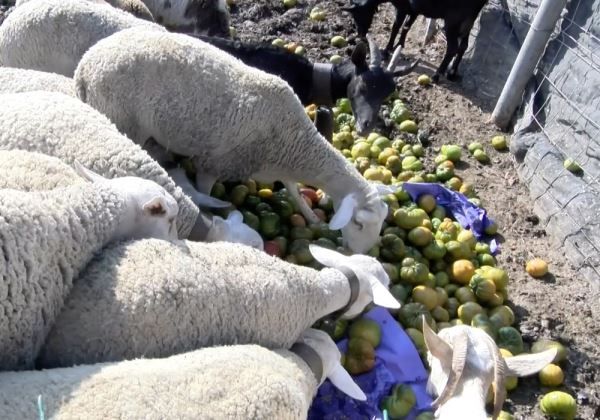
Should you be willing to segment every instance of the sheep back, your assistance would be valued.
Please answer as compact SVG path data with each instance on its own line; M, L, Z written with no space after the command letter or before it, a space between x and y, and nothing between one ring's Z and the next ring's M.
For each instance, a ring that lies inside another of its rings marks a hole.
M34 91L40 90L44 91L59 92L70 96L75 97L74 83L73 79L54 73L25 69L6 67L0 67L0 93L14 93Z
M86 167L108 178L128 176L137 176L154 181L166 189L179 204L179 212L177 222L179 238L187 238L198 216L198 209L192 202L171 179L165 170L140 147L119 132L116 128L106 117L80 101L59 93L43 92L22 93L0 95L0 141L0 150L17 149L33 151L56 157L71 165L77 159Z
M167 30L158 25L135 17L129 13L115 8L106 3L76 0L39 0L27 2L15 8L8 16L0 28L0 66L16 67L57 73L71 78L78 63L85 52L99 40L123 29L138 26L145 26L149 29Z
M291 264L247 246L225 242L205 243L182 241L174 243L159 240L145 239L107 246L86 268L79 277L40 354L38 365L45 368L145 357L163 357L207 346L252 343L272 348L289 348L306 329L323 316L343 306L349 297L348 282L342 273L332 269L316 270Z
M187 419L305 419L317 386L314 376L306 364L297 356L286 350L271 351L255 345L239 345L235 346L207 348L162 359L144 359L39 371L0 373L0 404L3 408L3 418L38 418L36 400L41 394L47 418L60 419L90 418L149 419L168 418Z
M92 257L111 237L125 210L123 200L107 187L87 183L45 192L25 192L12 189L0 189L0 275L0 365L0 369L31 369L34 360L70 289L74 278Z
M5 188L9 188L24 191L36 191L51 190L55 188L78 184L86 183L87 181L77 174L75 170L57 158L38 153L21 150L0 150L0 189Z

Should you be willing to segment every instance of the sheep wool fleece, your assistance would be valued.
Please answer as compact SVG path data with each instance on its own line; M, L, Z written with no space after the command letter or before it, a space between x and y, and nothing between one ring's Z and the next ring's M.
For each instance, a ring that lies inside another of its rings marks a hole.
M74 76L78 97L104 114L134 141L141 144L151 137L166 148L184 156L193 156L198 172L220 179L243 180L255 175L262 180L282 180L303 181L319 187L337 188L332 181L339 179L345 190L350 182L355 190L368 186L358 172L323 138L305 115L303 106L288 84L278 77L249 66L214 46L190 36L133 28L119 32L98 42L82 57ZM332 197L337 195L325 189Z
M135 17L129 13L102 2L74 0L39 0L27 2L15 8L8 16L0 27L0 66L23 68L57 73L68 77L72 77L77 64L85 52L99 40L123 29L144 25L149 30L167 31L159 25Z
M57 158L38 153L21 150L0 150L0 189L5 188L9 188L24 191L38 191L51 190L58 187L64 187L76 184L82 184L87 182L69 166Z
M33 70L5 67L0 67L0 93L15 93L41 90L42 91L59 92L76 98L73 79L58 74Z
M37 152L56 157L71 165L77 159L86 167L108 178L135 176L151 180L164 187L178 203L179 207L177 226L180 238L187 238L198 216L198 208L171 179L167 173L147 152L120 133L107 118L87 105L78 100L59 93L40 91L0 95L0 150L19 149Z
M152 239L143 239L108 245L81 273L40 354L38 365L45 368L147 357L164 357L207 346L237 344L257 344L270 348L289 348L305 330L322 317L343 307L350 300L350 290L347 278L338 270L327 268L320 271L291 264L247 246L224 242L207 243L184 241L173 243Z
M126 209L124 200L107 187L88 183L44 192L25 192L12 189L0 189L0 370L31 368L42 344L56 317L62 308L64 300L70 291L74 279L92 257L112 236Z
M94 419L162 419L167 418L220 420L224 419L243 420L252 419L263 420L280 419L285 420L306 419L309 407L317 389L316 379L307 364L299 357L287 350L270 351L255 345L239 345L235 346L207 348L162 359L144 359L39 371L0 373L0 404L5 419L32 419L38 417L36 402L40 394L45 407L46 418L65 420L85 418Z

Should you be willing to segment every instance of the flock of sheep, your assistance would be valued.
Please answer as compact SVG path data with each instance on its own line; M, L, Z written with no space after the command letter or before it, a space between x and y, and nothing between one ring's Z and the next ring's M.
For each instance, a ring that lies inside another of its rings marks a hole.
M305 418L318 386L326 379L353 398L366 399L364 394L340 364L340 352L327 334L309 327L331 313L346 318L357 317L371 302L392 309L400 306L387 289L390 280L378 260L363 255L376 241L388 209L380 197L389 187L368 182L318 133L294 91L283 79L250 66L202 39L175 32L180 28L221 36L230 26L224 1L170 0L21 0L0 27L0 342L0 418L33 418L40 411L53 418ZM261 236L243 223L237 211L226 219L210 214L210 209L231 205L208 195L217 180L240 180L252 177L267 182L282 181L309 221L315 216L299 195L297 181L321 188L332 198L336 212L329 227L342 230L345 245L358 255L349 256L311 245L310 252L325 268L320 271L288 263L263 253ZM506 376L536 373L554 358L555 350L504 360L486 334L462 325L434 333L423 325L431 365L430 392L440 395L434 405L440 418L485 418L485 397L492 381L496 386L495 417L504 402L502 382ZM172 153L192 158L199 175L191 181L172 159Z

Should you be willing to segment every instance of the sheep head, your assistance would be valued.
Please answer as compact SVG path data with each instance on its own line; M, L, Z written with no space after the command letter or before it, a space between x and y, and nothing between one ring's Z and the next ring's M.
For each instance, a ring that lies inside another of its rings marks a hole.
M361 313L368 304L372 302L379 306L395 309L397 309L401 306L389 291L388 287L390 280L381 263L372 257L364 255L358 255L346 256L338 252L310 244L309 249L314 258L320 263L328 267L339 269L343 267L352 270L358 279L359 283L359 289L357 298L342 316L342 318L349 319L356 317Z
M485 412L485 400L490 384L493 384L494 394L494 407L492 419L497 419L506 397L505 381L507 376L515 376L520 377L534 374L549 364L556 355L556 349L551 349L536 354L520 355L504 359L493 339L483 330L468 326L460 325L444 329L436 335L423 318L423 331L425 343L428 350L428 358L431 368L431 373L427 389L438 393L438 397L432 404L432 409L437 410L453 398L457 398L456 392L460 387L461 382L474 377L481 379L482 388L479 401L465 401L465 404L481 404L482 412Z
M141 178L129 176L111 179L106 178L86 168L76 160L73 166L78 174L90 182L108 186L125 201L125 214L119 227L113 236L112 240L150 238L148 237L170 240L178 239L176 224L176 219L178 212L178 205L174 198L162 187L155 182Z

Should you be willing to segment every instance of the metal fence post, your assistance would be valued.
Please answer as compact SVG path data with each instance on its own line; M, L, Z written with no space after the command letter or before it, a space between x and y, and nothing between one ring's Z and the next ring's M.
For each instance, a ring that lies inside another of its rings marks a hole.
M505 129L509 123L514 112L521 102L525 87L545 51L546 45L561 14L568 0L542 0L513 66L492 114L492 119L499 128Z

